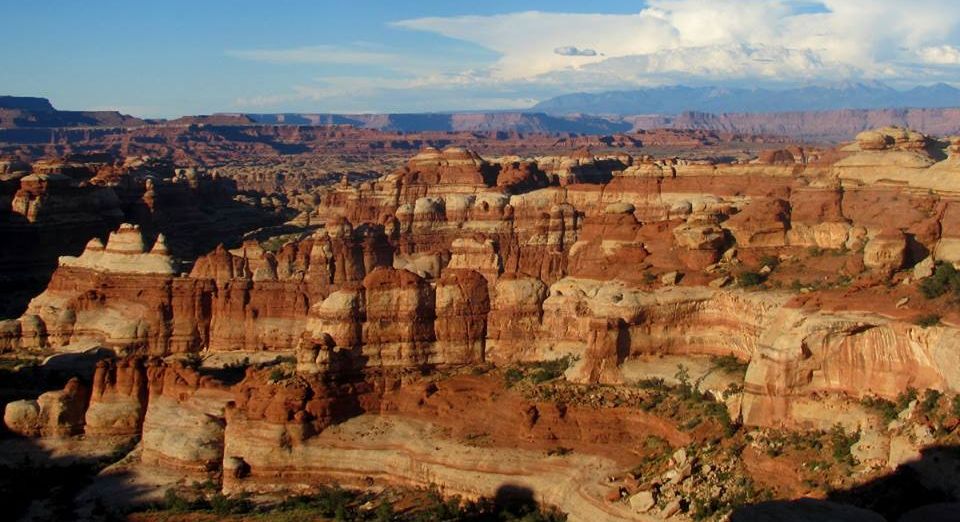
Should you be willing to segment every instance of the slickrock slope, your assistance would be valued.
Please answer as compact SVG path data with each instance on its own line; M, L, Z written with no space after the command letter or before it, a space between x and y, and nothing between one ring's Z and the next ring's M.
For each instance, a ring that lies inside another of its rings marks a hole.
M315 209L296 218L320 227L271 249L251 239L231 250L221 245L197 259L189 273L178 271L168 237L146 238L142 227L123 225L104 243L92 239L79 257L63 256L46 290L32 300L23 317L0 324L0 349L21 353L63 353L101 345L129 358L100 364L87 389L77 380L62 391L7 405L4 423L14 432L30 435L141 436L138 465L196 478L214 477L225 493L297 491L323 480L413 485L439 484L448 493L489 496L507 479L518 482L578 519L667 518L681 511L697 514L695 485L718 479L714 464L691 480L685 455L654 486L661 505L641 507L648 477L601 479L636 465L651 434L677 447L709 440L710 416L769 435L778 429L858 431L862 445L845 447L873 470L901 465L936 438L931 430L909 436L916 403L896 422L877 420L876 406L901 401L908 389L960 394L960 331L947 298L956 259L957 141L941 142L901 128L870 131L839 150L782 149L748 162L721 163L590 153L490 161L465 148L425 149L394 171L376 180L323 188ZM769 482L783 481L765 457L748 453L738 461ZM660 388L674 385L684 399L674 405ZM574 457L539 459L544 448ZM612 499L604 500L611 483L622 484ZM939 424L948 434L958 425L945 420Z

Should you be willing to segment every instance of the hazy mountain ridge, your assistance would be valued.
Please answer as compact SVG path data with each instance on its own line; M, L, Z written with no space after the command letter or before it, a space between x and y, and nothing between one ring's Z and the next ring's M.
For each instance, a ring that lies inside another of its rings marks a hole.
M845 83L831 86L812 86L781 90L711 87L668 86L626 91L611 91L596 93L575 93L554 97L534 105L530 111L540 111L550 114L570 114L574 113L620 115L656 114L669 115L691 112L730 113L821 111L848 109L939 108L960 107L960 90L943 83L900 91L880 83Z
M729 111L673 110L681 106L679 99L700 96L703 103L727 107L721 101L735 95L740 97L741 108L765 106L772 109L775 100L749 99L744 90L704 89L679 86L638 91L559 97L567 106L581 96L593 96L605 103L637 93L644 105L624 113L591 114L580 112L499 111L450 113L388 113L346 114L324 113L220 113L188 116L167 120L144 119L111 111L59 111L43 98L0 96L0 129L23 129L94 127L180 126L199 125L234 126L294 125L311 126L343 125L372 130L396 132L464 132L563 133L606 135L646 129L689 129L749 135L776 135L810 140L835 141L850 139L860 131L881 126L898 125L937 135L960 134L960 90L944 84L899 91L877 84L852 84L831 88L806 88L791 91L792 100L804 100L810 107L830 101L816 102L824 89L841 94L831 99L857 100L856 93L861 93L858 104L879 104L886 96L943 106L906 108L858 108L822 110L765 111ZM663 110L648 110L655 105ZM774 91L748 91L769 93Z

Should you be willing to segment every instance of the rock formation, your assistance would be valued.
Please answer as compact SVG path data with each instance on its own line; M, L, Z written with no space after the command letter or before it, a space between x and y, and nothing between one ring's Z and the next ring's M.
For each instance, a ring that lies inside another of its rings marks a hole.
M495 161L459 147L428 148L376 181L333 185L316 191L318 206L301 217L311 225L281 243L252 236L231 248L219 245L194 259L178 253L167 234L149 234L145 225L122 224L105 242L92 238L79 256L62 256L46 290L32 300L22 317L0 323L0 350L19 353L66 353L101 345L120 357L98 364L87 388L79 379L35 399L7 404L4 420L9 430L27 436L142 437L140 463L198 478L220 475L224 492L293 491L325 476L359 481L365 473L412 485L438 479L458 494L484 495L506 476L518 473L577 514L617 517L631 504L651 510L653 495L602 507L564 497L592 490L572 464L530 473L486 459L481 452L437 441L438 459L427 459L423 421L444 424L443 415L469 416L456 397L460 390L492 417L488 430L504 440L567 443L585 448L600 441L639 445L629 428L666 429L635 409L606 418L567 405L551 387L552 400L508 395L509 410L497 411L497 391L477 390L490 367L521 369L544 365L533 379L559 379L592 390L628 390L672 382L716 404L734 425L824 431L836 426L877 434L878 462L901 462L900 432L872 422L866 403L897 400L910 388L960 394L960 356L954 315L918 320L916 314L936 312L956 256L955 145L901 129L879 129L838 150L782 149L748 162L641 158L576 151L571 156ZM363 442L346 434L360 428L412 439L392 454L387 438ZM624 464L621 457L597 451L574 462L605 470ZM477 475L459 478L450 456L459 453ZM519 446L516 461L535 467L530 452ZM249 363L232 379L223 378L243 356ZM464 367L476 368L478 375L447 378ZM571 364L564 372L548 370L560 360ZM688 435L670 432L671 441L681 445ZM178 173L189 187L194 174Z

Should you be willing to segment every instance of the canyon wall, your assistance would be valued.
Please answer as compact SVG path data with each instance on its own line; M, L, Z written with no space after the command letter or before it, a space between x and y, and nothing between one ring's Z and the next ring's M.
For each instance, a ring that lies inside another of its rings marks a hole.
M914 320L945 301L924 301L919 288L940 267L960 261L955 255L959 141L939 142L903 129L881 129L837 150L783 149L744 164L577 154L492 162L465 148L425 149L397 170L371 182L332 185L319 192L320 205L294 219L314 229L273 249L251 239L232 249L221 245L198 257L186 273L165 233L152 236L134 224L120 225L105 241L91 239L79 256L62 256L46 290L32 300L22 317L0 323L0 351L57 354L107 347L122 359L99 363L88 388L83 382L6 406L5 426L25 436L141 436L141 463L199 478L219 472L226 492L281 490L328 478L352 482L380 472L382 480L413 484L441 481L452 492L478 496L517 473L551 501L585 517L616 516L620 507L596 501L602 485L583 482L578 465L602 473L618 460L602 451L523 474L535 455L518 447L514 465L495 462L474 448L450 445L431 458L423 423L474 410L510 420L488 422L491 431L523 428L517 439L590 446L600 440L637 445L633 428L683 443L683 438L637 411L610 415L510 395L503 403L469 377L461 377L452 394L413 378L437 370L491 364L500 367L570 358L565 380L585 384L633 385L652 377L671 377L677 366L724 356L744 364L746 373L715 384L706 374L695 383L724 404L732 419L750 426L826 429L838 422L860 430L860 398L895 398L909 387L960 393L960 355L953 316L931 326ZM192 359L233 360L291 358L295 366L249 366L233 381L187 363ZM396 421L381 426L365 412Z

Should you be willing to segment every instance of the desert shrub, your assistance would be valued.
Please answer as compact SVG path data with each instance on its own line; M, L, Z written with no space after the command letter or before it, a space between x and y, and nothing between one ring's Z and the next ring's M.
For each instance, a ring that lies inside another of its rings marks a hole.
M851 465L855 465L856 461L852 454L851 449L854 444L859 441L860 436L858 432L848 434L840 424L836 424L829 432L829 437L832 448L832 453L835 460L839 463Z
M900 393L897 398L896 404L898 412L902 411L908 407L910 403L918 398L918 391L912 387L908 387L905 391Z
M233 497L229 497L218 492L211 497L209 501L210 508L216 515L226 515L250 513L254 509L254 504L244 495Z
M680 396L685 400L691 398L694 390L690 380L689 369L680 363L677 367L678 369L674 376L679 383L678 388Z
M879 414L887 423L897 418L899 411L896 404L891 401L877 397L866 397L861 400L861 405Z
M810 247L807 249L807 253L809 257L819 257L823 255L825 250L819 247Z
M780 263L780 261L778 257L770 255L767 255L760 258L759 262L761 267L768 266L772 269L776 268Z
M735 383L736 382L731 382L723 392L723 398L726 399L739 393L743 392L743 385Z
M186 366L190 368L196 369L200 367L202 363L202 359L200 355L196 353L190 353L181 359L181 362Z
M921 413L929 414L936 410L942 395L940 391L933 389L927 389L924 394L923 398L919 405Z
M518 368L508 368L504 373L504 379L506 387L511 387L523 379L524 375Z
M940 325L941 316L937 314L928 314L917 317L914 321L916 324L924 328Z
M929 299L937 298L950 292L956 295L960 295L960 273L949 263L938 263L932 276L921 281L920 285L920 289L924 296Z
M184 513L192 510L196 508L196 504L188 499L180 495L172 488L165 492L162 505L165 510L177 513Z
M665 381L661 378L645 378L637 381L637 386L644 389L661 390L665 388Z
M531 380L535 383L541 383L561 377L570 366L572 362L570 355L554 360L539 362L532 366L532 373Z
M960 418L960 395L958 395L953 397L951 405L951 410L953 415Z
M749 363L741 361L732 355L726 355L711 357L711 362L714 368L718 369L730 374L743 374L746 370Z
M740 274L737 279L738 283L741 287L752 287L757 286L763 283L765 279L764 276L756 272L747 271Z
M428 492L426 501L422 504L420 509L413 516L411 520L415 522L430 522L440 520L458 520L462 514L461 501L460 497L454 497L446 499L435 489L432 489Z
M492 366L487 363L474 366L470 369L470 373L475 376L484 375L488 373L488 372L492 370Z
M269 379L272 381L276 382L284 380L287 376L286 372L280 368L275 368L270 372Z
M331 517L337 520L345 520L351 511L350 506L357 498L357 494L343 489L337 485L332 486L322 486L315 494L290 497L277 506L276 511L301 511L314 512L325 517Z
M373 522L389 522L394 519L394 509L392 504L388 501L384 501L379 504L374 512L373 517Z

